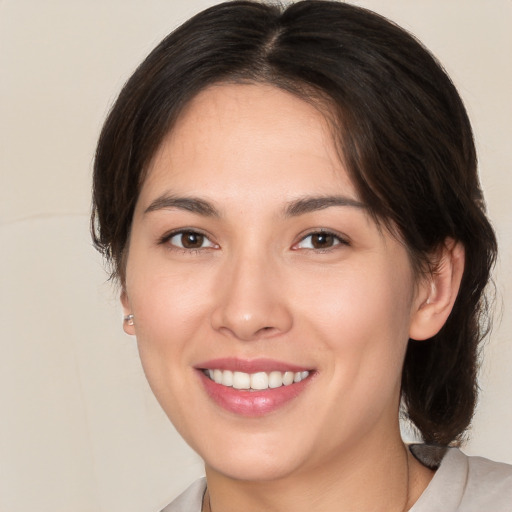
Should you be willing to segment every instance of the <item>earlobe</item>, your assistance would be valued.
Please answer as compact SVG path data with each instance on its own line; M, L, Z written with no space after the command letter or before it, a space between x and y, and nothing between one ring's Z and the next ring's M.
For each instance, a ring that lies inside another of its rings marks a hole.
M448 237L436 255L435 260L436 264L433 273L419 285L418 300L412 315L409 337L416 340L423 340L428 339L438 333L449 317L458 294L464 269L465 253L463 245Z
M134 316L132 312L128 296L124 288L121 293L120 298L123 309L123 328L126 334L135 335Z

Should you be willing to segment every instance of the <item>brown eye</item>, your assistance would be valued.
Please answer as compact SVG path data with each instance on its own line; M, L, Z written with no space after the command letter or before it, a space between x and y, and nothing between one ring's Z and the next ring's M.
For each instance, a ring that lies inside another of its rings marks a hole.
M200 248L202 245L205 237L201 234L193 232L186 232L181 234L181 244L184 248L193 249Z
M304 237L294 248L301 249L309 249L316 250L329 249L341 244L348 245L348 243L344 240L338 236L332 233L328 232L319 231L319 232L312 233Z
M323 233L317 233L312 235L311 236L311 245L316 249L321 249L328 248L333 246L335 241L333 234Z
M183 249L187 249L192 250L196 249L213 248L217 246L209 240L206 236L201 233L194 231L182 231L174 234L168 238L168 243L173 246Z

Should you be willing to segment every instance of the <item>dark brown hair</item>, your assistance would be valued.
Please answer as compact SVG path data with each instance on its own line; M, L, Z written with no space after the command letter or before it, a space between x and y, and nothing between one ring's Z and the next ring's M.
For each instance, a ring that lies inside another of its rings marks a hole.
M333 1L303 1L285 7L250 1L225 2L199 13L164 39L143 62L123 88L106 121L100 137L95 158L92 225L94 243L112 265L114 277L124 280L124 259L134 208L148 165L160 143L187 102L206 86L221 82L252 82L273 84L327 110L345 164L362 199L379 222L396 228L407 246L415 269L429 269L431 256L449 236L465 246L466 264L459 295L448 321L437 335L426 341L409 341L403 372L402 397L409 417L427 441L445 445L458 440L470 423L475 406L478 347L483 336L482 317L485 312L484 292L496 254L496 239L486 216L476 170L476 156L470 123L458 93L439 63L414 37L381 16L364 9Z

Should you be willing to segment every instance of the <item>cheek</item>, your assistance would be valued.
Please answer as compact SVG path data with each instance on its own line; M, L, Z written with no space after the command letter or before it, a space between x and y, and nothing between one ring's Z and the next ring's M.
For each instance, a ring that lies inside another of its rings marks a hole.
M134 253L128 261L127 274L127 292L132 310L135 316L135 329L141 360L148 379L157 397L162 394L161 386L166 386L168 391L177 388L173 379L177 379L176 368L190 368L190 361L196 349L195 344L189 341L200 338L207 339L208 318L205 312L209 308L208 299L211 295L212 281L205 275L176 269L171 271L169 265L151 261L146 258L139 259Z
M207 331L204 320L204 306L201 300L205 290L196 283L191 283L190 279L181 279L177 276L172 277L150 273L147 277L141 276L132 281L130 292L136 321L136 336L141 363L148 382L155 396L171 421L180 432L188 433L187 418L191 415L186 406L194 401L188 383L195 378L191 362L197 358L197 344L192 340L207 339Z
M409 272L396 272L396 269L380 268L374 269L369 265L359 268L353 268L349 271L331 277L330 283L323 282L317 276L308 283L311 293L304 297L302 304L302 317L307 320L309 329L315 329L323 343L318 349L331 354L333 378L338 378L345 383L349 381L358 382L363 390L371 386L396 386L400 379L403 360L408 340L411 306L413 295L413 281Z
M132 303L137 322L137 334L141 341L150 341L158 345L162 348L166 347L170 349L187 340L204 322L198 320L204 315L209 289L208 282L184 277L164 275L160 276L152 274L130 289Z
M371 330L380 331L384 334L390 330L407 334L413 296L413 281L409 271L396 272L396 268L387 268L387 265L374 268L369 265L348 268L336 273L332 272L325 276L317 274L310 276L307 282L303 282L301 288L308 292L300 295L296 292L305 315L312 319L317 318L319 325L338 332L340 341L349 334L351 339L359 335L365 337Z

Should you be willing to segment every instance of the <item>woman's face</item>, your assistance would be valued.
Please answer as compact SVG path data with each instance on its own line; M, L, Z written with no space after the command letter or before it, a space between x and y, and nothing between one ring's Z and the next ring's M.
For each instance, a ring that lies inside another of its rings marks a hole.
M290 94L266 85L219 85L208 88L192 100L155 155L136 206L129 246L123 302L126 312L134 314L136 324L125 328L137 336L142 364L154 394L180 433L213 470L238 478L256 480L278 478L325 464L340 456L383 447L390 438L399 436L397 415L403 359L415 311L420 307L414 278L405 247L370 218L340 161L325 120L314 107Z

